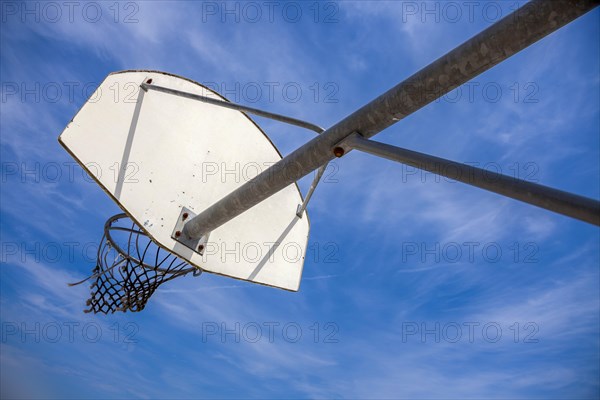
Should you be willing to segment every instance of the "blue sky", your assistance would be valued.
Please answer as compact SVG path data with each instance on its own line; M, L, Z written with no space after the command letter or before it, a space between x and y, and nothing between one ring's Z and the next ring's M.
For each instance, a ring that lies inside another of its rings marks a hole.
M79 3L1 3L1 244L1 397L50 398L596 398L600 395L599 231L596 227L354 151L333 164L309 205L312 229L300 292L293 293L211 275L182 278L162 286L142 313L105 316L83 314L88 287L67 288L66 284L86 277L93 266L93 244L99 242L104 221L120 209L73 164L56 139L92 91L110 72L128 69L160 69L217 87L232 100L309 120L326 128L508 13L517 2L372 2L236 3L167 2ZM599 10L593 11L378 135L378 140L499 171L598 199L600 195L599 88ZM256 118L284 155L311 138L313 133ZM299 182L305 192L311 178ZM301 89L297 100L289 87Z

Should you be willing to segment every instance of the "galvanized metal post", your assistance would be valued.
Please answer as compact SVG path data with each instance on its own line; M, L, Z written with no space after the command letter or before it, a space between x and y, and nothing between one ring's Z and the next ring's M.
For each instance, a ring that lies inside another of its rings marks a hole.
M230 220L328 162L335 157L333 150L341 141L353 133L358 132L364 137L369 138L513 55L589 11L598 5L598 1L588 0L533 0L448 53L342 120L280 161L205 210L185 224L183 232L189 238L199 238Z
M461 182L555 212L596 225L600 225L600 202L595 200L534 183L456 162L387 144L366 139L358 135L352 135L344 141L342 146L361 151L408 165L440 175Z

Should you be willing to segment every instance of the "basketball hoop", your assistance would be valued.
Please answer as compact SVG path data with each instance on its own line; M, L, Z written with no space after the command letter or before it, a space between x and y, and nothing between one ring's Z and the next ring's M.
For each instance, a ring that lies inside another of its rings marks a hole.
M94 277L96 279L90 286L91 294L85 305L91 307L84 312L102 313L106 314L122 311L138 312L144 309L149 298L161 284L178 277L191 273L195 276L201 275L202 269L192 267L171 253L163 249L158 245L123 212L108 219L104 228L104 234L100 243L97 255L97 264L93 271L93 275L84 280L70 285L78 285Z
M114 216L107 221L98 253L98 262L90 278L95 278L87 312L141 311L152 294L162 283L191 272L197 276L203 271L292 291L299 290L310 228L306 207L329 161L355 149L430 172L595 225L600 227L600 201L423 153L371 140L373 136L599 5L594 0L556 1L533 0L427 66L328 129L305 121L230 102L209 88L185 78L158 71L124 71L110 74L97 89L97 93L117 91L117 97L95 95L86 103L59 137L61 144L126 213ZM320 134L284 158L248 113L312 130ZM314 171L318 171L304 199L296 181ZM258 174L250 179L241 179L230 167L240 166L258 169ZM100 172L113 169L116 164L120 167L117 179ZM291 246L297 248L299 257L287 257L284 250ZM129 88L137 88L137 100L133 101ZM270 245L268 252L259 252L259 244ZM240 252L249 249L257 252L240 257ZM213 180L218 168L226 172ZM229 258L232 248L236 254L234 263Z

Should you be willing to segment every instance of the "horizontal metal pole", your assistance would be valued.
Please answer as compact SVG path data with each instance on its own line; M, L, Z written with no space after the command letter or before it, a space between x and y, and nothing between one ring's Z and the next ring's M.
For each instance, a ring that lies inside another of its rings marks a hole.
M179 96L226 108L249 113L281 122L301 127L320 133L324 132L324 128L309 122L286 116L255 108L227 101L212 98L187 92L177 90L157 85L145 83L141 83L141 87L146 90L152 89L156 91Z
M494 66L592 9L597 5L597 1L533 0L445 55L353 113L301 147L193 218L184 227L184 233L189 237L198 238L220 226L328 162L335 157L332 150L337 144L354 132L370 137Z
M343 142L344 146L412 166L419 169L424 170L458 181L499 194L567 216L600 226L600 202L595 200L523 180L433 156L366 139L358 135L352 135Z

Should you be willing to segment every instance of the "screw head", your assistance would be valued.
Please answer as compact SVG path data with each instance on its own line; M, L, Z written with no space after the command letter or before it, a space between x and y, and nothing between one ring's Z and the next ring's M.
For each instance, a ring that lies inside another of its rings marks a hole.
M342 157L344 155L345 151L343 148L338 146L333 149L333 153L335 156L336 157Z
M203 251L204 249L204 245L200 244L198 247L198 251Z
M152 79L153 78L148 79L146 82L147 84L151 84L153 80Z
M182 216L183 220L184 220L188 218L188 213L186 212L185 214L184 212Z
M180 237L181 235L181 231L176 231L175 234L176 237Z

